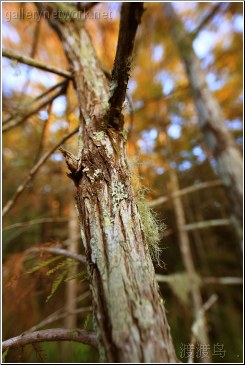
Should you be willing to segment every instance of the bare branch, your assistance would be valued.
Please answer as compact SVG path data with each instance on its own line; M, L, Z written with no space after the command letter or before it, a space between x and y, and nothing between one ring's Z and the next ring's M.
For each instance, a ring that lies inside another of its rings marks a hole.
M121 114L123 102L124 103L132 59L132 55L136 33L139 24L143 13L143 3L122 3L120 23L118 40L116 54L111 78L110 89L111 94L109 100L110 109L108 115L108 124L111 125L117 129L122 129L123 125Z
M91 307L86 307L77 309L73 311L65 311L61 313L56 313L50 316L46 319L41 322L35 326L34 326L29 330L24 332L26 333L33 332L45 326L50 325L50 324L66 317L67 315L75 313L75 314L86 313L92 312L92 307L90 306Z
M213 219L215 220L202 221L186 224L183 228L184 231L190 231L196 229L202 229L211 227L224 226L231 225L231 220L229 219Z
M57 149L65 142L70 138L77 133L79 128L77 127L71 132L66 135L53 147L42 156L39 160L33 167L29 173L29 174L22 184L20 185L19 186L12 197L6 204L3 208L2 213L2 217L4 217L9 211L13 206L30 181L32 181L35 176L39 170L44 164L47 160L54 152Z
M69 79L72 79L72 74L68 71L57 68L53 66L51 66L36 60L26 56L21 55L9 50L3 48L2 52L2 56L10 59L15 60L24 64L41 69L41 70L53 73L58 75L63 76Z
M43 93L39 95L34 99L32 100L31 104L33 104L39 100L43 98L47 95L53 91L57 88L64 85L66 83L63 81L57 84L56 84L47 90ZM5 119L2 123L2 125L6 124L11 120L18 117L21 114L22 110L18 110L17 113L13 114L11 112L11 115ZM28 106L29 108L29 105Z
M201 221L188 224L184 225L182 228L183 231L190 231L198 229L203 229L211 227L226 226L232 225L232 223L231 219L214 219L216 220ZM162 237L166 237L171 235L175 233L176 232L172 229L170 229L163 231L162 236Z
M85 256L63 249L59 247L31 247L30 249L26 250L26 253L40 253L45 252L53 254L60 255L76 260L83 264L86 264L86 260Z
M30 226L38 224L48 223L61 222L66 222L70 219L67 217L57 217L55 218L43 218L35 219L30 221L22 222L15 223L10 225L3 228L2 231L11 230L9 229L24 227Z
M230 285L239 285L243 284L243 278L241 277L218 277L220 278L214 277L205 277L207 278L203 278L202 280L204 284L213 284Z
M75 330L69 329L56 328L50 329L42 330L30 333L26 333L7 340L2 342L2 351L7 350L5 349L10 348L22 347L26 345L36 343L50 341L73 341L78 342L96 347L97 343L96 336L94 332L80 329L73 329Z
M201 284L205 285L208 284L228 285L239 285L243 284L243 278L241 277L203 277L205 278L201 278ZM158 282L169 283L175 280L175 275L166 275L156 274L156 278Z
M151 207L155 207L157 206L165 203L171 199L175 197L184 195L190 193L200 190L208 188L217 186L221 186L223 185L221 181L219 180L212 180L214 181L204 182L199 184L195 184L191 186L185 188L175 192L172 194L168 196L165 196L161 197L149 202L149 206Z
M2 131L3 133L8 131L15 127L19 126L20 125L25 122L28 118L37 113L37 112L51 103L58 97L64 94L65 94L68 84L66 80L63 84L62 88L55 93L55 94L51 96L46 100L38 106L31 110L25 115L23 116L17 117L17 120L13 120L12 122L9 122L2 127ZM13 119L13 117L10 118Z
M197 27L191 34L191 35L193 38L193 39L197 37L200 32L214 17L220 10L224 10L222 9L223 3L221 2L219 3L218 3L213 6L212 7L206 15L201 22Z
M204 303L197 316L195 319L194 323L192 325L191 329L192 333L191 344L195 345L196 342L199 337L200 330L202 327L205 320L205 313L215 304L218 299L218 297L216 294L212 294L208 300ZM193 353L191 350L190 355L188 361L190 363L194 362L193 361Z
M44 148L45 140L47 129L48 126L51 118L51 115L53 102L52 100L49 105L47 110L48 116L46 120L44 122L42 128L39 144L35 157L34 162L35 163L38 161L42 153Z
M57 320L57 317L65 313L65 306L64 306L52 313L47 317L39 323L30 328L29 330L25 331L25 333L28 332L32 332L36 331L45 326L49 324L55 322L53 321ZM85 299L90 295L90 291L87 291L85 292L76 298L74 299L75 303L77 303Z

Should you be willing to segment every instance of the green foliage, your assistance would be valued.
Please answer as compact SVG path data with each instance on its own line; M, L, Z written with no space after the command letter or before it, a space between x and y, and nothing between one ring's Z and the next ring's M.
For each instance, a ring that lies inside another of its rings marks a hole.
M76 279L80 278L84 278L85 274L86 273L82 271L80 272L79 272L76 274L70 277L65 279L65 283L66 282Z
M49 270L46 274L48 276L54 273L62 268L62 267L67 266L67 260L65 260L61 262L53 268Z
M27 272L30 274L35 272L45 267L58 260L63 257L60 255L58 256L56 256L52 258L41 262L29 271Z
M2 355L2 362L5 363L7 354L8 354L9 350L9 348L7 348Z
M63 271L57 276L57 277L53 283L52 286L50 295L47 297L46 302L47 303L53 296L61 284L64 280L67 274L68 274L68 270L67 269Z
M60 271L60 272L57 276L53 282L51 289L51 291L46 300L46 303L50 300L64 281L66 282L75 279L84 275L84 272L80 272L68 278L66 278L70 271L70 267L77 264L77 261L73 259L69 258L64 260L60 262L55 266L49 269L46 273L47 277L48 276L52 275L58 271ZM27 273L32 273L37 271L43 268L48 266L54 262L62 258L62 257L63 256L59 255L50 259L43 261L39 263Z

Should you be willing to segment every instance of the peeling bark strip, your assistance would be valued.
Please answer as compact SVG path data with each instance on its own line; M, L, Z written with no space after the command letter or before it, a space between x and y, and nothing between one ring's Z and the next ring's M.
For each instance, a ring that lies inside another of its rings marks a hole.
M217 101L210 91L207 84L204 73L201 67L199 59L196 56L192 47L192 39L175 13L171 3L163 3L164 10L169 19L172 35L186 69L192 91L195 104L199 118L199 123L203 136L205 144L215 159L217 167L217 172L226 189L227 195L229 199L231 210L242 227L243 217L242 218L243 206L243 169L242 156L225 123L225 117Z
M76 198L79 215L82 240L85 247L93 299L94 315L100 346L108 362L175 362L176 358L162 300L159 294L154 269L142 231L141 221L132 189L123 133L107 125L109 88L104 74L99 65L90 39L82 24L74 20L54 24L53 20L49 23L54 27L61 39L73 73L80 111L81 129L78 158L63 150L71 172L70 176L74 181L77 188ZM122 11L131 16L132 4L125 3ZM136 8L141 9L142 4L135 4L132 11L133 21L137 13Z

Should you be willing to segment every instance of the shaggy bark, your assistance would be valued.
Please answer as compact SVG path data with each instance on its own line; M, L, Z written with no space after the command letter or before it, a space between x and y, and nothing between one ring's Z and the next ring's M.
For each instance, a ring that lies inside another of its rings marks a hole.
M199 125L203 135L204 142L214 158L216 162L217 172L226 189L226 192L230 202L231 212L242 227L243 197L243 172L242 155L225 124L225 117L217 101L210 91L207 84L204 73L201 67L200 62L192 47L192 39L175 13L171 3L166 3L163 5L165 13L168 17L173 38L185 67L189 80L195 104L199 118Z
M50 19L51 24L60 36L73 73L74 85L77 93L80 112L81 131L79 145L79 154L78 158L63 150L70 172L69 176L73 179L77 189L76 199L80 222L82 241L85 246L93 298L94 316L99 340L107 361L112 362L175 362L176 358L162 300L159 295L154 269L142 231L141 220L132 188L125 147L126 142L121 127L122 115L117 115L118 122L113 124L114 128L108 125L109 107L109 89L106 78L97 61L90 39L82 23L74 20L58 23ZM140 20L140 16L136 19L143 4L122 4L131 9L129 13L133 22Z

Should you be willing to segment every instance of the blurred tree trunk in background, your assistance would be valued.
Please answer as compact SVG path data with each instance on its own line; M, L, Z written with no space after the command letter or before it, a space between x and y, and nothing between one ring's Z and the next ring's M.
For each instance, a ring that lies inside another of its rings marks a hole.
M181 58L185 66L193 96L199 119L199 123L206 146L214 158L216 163L217 172L225 187L230 202L230 206L237 234L242 241L243 188L243 166L241 153L228 129L225 124L225 117L219 104L209 89L205 78L205 74L198 58L194 52L192 45L192 39L181 22L170 3L165 3L163 6L165 13L168 18L173 39L178 49Z
M74 312L76 308L77 285L77 280L73 279L66 283L66 294L65 292L66 300L66 309L69 314L65 317L65 328L77 328L77 314ZM77 214L76 209L71 198L70 209L70 215L68 225L68 250L72 252L77 254L78 252L79 227ZM77 273L77 266L75 265L70 269L69 277L74 277Z
M125 147L126 142L122 131L108 126L108 100L109 92L108 83L96 57L90 38L81 21L74 20L59 22L51 17L48 22L55 29L61 40L72 70L79 104L81 129L79 144L79 160L67 152L63 151L74 182L77 188L77 207L79 211L82 240L85 247L93 299L94 316L101 352L109 362L176 362L176 357L162 299L160 298L153 265L142 230L142 224L132 188ZM130 28L140 15L141 4L128 4L122 5L131 9ZM114 125L121 125L121 121L115 117ZM50 4L41 3L43 7L50 8ZM62 7L69 5L62 3ZM61 3L56 3L56 8ZM118 85L112 85L115 89Z
M184 266L186 271L188 275L188 280L190 280L190 292L192 300L193 311L194 315L194 322L197 321L200 316L203 304L196 270L195 269L194 263L192 255L190 242L188 234L183 228L185 226L186 222L184 210L181 200L181 197L177 196L173 196L172 200L176 222L178 234L179 245L181 253ZM207 345L210 344L205 317L203 315L203 319L200 326L198 328L197 340L203 345ZM170 176L171 189L170 194L173 194L180 189L179 186L178 177L175 169L170 168L169 172ZM201 362L210 362L210 356L204 356L201 358Z

